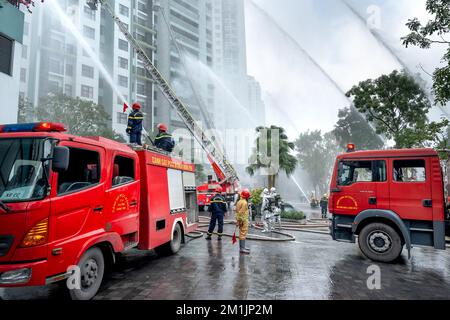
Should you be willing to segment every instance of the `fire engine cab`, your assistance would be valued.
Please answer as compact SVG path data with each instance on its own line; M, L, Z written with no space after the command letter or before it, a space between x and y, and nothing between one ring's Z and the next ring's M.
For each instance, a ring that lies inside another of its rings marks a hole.
M444 182L439 155L434 149L423 149L368 151L355 151L353 144L347 153L337 157L331 184L329 209L332 216L331 233L334 240L355 243L357 236L359 246L364 255L372 260L382 262L392 262L400 256L405 245L409 256L412 246L427 246L445 250L446 246L446 232L449 236L448 223L449 218L444 197Z
M77 265L80 275L80 287L70 291L73 299L91 299L99 289L106 265L114 263L116 254L132 248L147 250L155 249L159 254L173 254L179 250L186 234L196 229L198 218L195 178L195 166L150 149L135 150L127 145L99 137L79 137L67 134L63 125L52 123L38 123L0 126L0 287L45 285L67 278Z

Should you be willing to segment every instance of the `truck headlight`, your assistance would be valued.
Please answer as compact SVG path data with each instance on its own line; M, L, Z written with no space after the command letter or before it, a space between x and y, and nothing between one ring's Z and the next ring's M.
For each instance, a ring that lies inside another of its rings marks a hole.
M31 278L32 272L31 268L22 268L24 269L19 269L5 272L0 274L0 284L22 284L28 282Z

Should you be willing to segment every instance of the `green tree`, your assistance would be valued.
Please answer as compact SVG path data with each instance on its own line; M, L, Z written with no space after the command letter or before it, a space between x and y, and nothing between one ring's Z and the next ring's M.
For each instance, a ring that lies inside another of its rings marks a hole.
M384 148L384 141L375 131L358 111L354 107L349 108L344 108L339 110L338 115L339 119L335 126L335 128L332 132L342 149L345 149L349 143L353 143L357 146L358 150L376 150Z
M276 186L276 178L280 171L284 171L289 177L295 170L298 162L296 158L291 153L295 148L294 143L290 142L283 128L275 126L271 126L270 128L264 127L260 127L256 128L257 138L255 142L256 145L250 158L249 163L250 164L246 169L247 173L251 176L255 175L257 171L263 170L266 171L268 178L268 187L270 188Z
M332 172L333 165L337 155L342 151L337 143L333 133L322 134L320 130L309 131L302 133L296 141L295 144L297 155L301 168L306 171L314 188L316 195L324 193L328 190L330 180Z
M428 112L432 107L426 94L412 77L403 72L394 71L389 75L384 75L374 81L370 79L359 83L359 85L352 88L347 94L354 102L355 108L365 116L368 122L372 123L375 127L377 134L383 134L389 139L393 139L396 144L396 148L410 148L427 146L432 143L435 143L440 133L448 124L448 120L442 120L439 122L430 122L427 117Z
M108 113L106 113L103 107L93 102L80 99L79 97L74 98L62 94L47 96L41 100L36 110L36 116L38 121L60 122L66 125L70 134L81 136L101 136L121 142L125 142L124 137L111 129L108 125L111 119Z
M17 122L20 123L25 123L33 121L34 117L34 111L32 103L26 98L21 96L19 98L18 107Z
M446 0L427 0L426 5L426 11L435 18L430 20L425 24L421 23L418 18L410 19L406 25L410 29L411 33L401 39L406 47L413 46L417 46L423 49L429 49L433 45L438 45L443 46L447 49L442 59L444 65L436 69L433 74L433 88L436 98L436 103L445 104L450 101L450 42L443 37L450 32L450 1Z

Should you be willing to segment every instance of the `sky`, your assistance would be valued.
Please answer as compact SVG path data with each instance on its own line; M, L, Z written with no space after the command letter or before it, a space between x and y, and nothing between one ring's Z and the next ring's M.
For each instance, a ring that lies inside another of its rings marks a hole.
M284 126L293 138L301 132L318 129L325 131L331 131L337 120L338 109L349 106L351 102L342 94L361 81L371 78L373 79L401 68L396 58L372 35L367 26L371 26L393 50L398 57L413 71L421 74L430 87L433 79L419 68L420 64L430 74L439 64L445 48L437 47L430 50L424 50L417 48L405 48L402 44L401 37L408 34L406 23L410 18L417 17L423 21L430 19L425 9L425 0L245 0L248 73L256 78L261 84L266 105L268 125L274 124ZM442 112L436 107L430 114L430 119L437 120L442 116ZM346 2L365 19L358 18L342 1Z

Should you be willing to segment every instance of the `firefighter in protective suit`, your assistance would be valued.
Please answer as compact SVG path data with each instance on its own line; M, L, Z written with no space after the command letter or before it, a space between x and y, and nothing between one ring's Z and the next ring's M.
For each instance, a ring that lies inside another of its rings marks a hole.
M270 226L270 220L272 216L271 211L271 196L270 192L267 188L263 190L262 199L262 203L261 208L263 225L264 229L262 232L270 232L271 227Z
M142 124L144 117L143 113L141 111L141 105L137 102L138 103L134 103L132 107L133 111L129 114L128 119L128 126L126 130L126 134L130 135L130 144L133 144L142 145L142 134L143 126Z
M249 222L249 208L248 199L250 198L250 194L249 190L245 189L241 193L240 199L237 204L236 209L236 224L239 229L239 237L240 253L245 254L250 254L250 250L245 246L245 242L248 234Z
M159 131L159 132L155 139L155 146L158 148L170 153L171 152L172 152L175 146L175 142L173 138L172 139L172 135L167 132L168 130L167 126L164 124L159 124L157 127Z
M278 223L281 227L281 213L282 211L280 207L281 198L277 193L277 189L273 187L270 191L271 198L272 198L274 202L274 206L272 208L272 216L271 218L273 223Z
M207 235L206 240L211 240L212 235L216 226L217 221L218 223L218 241L222 240L224 223L224 217L227 212L227 205L225 199L222 195L223 191L222 187L218 187L216 190L217 194L211 198L210 205L208 210L211 214L211 219Z

